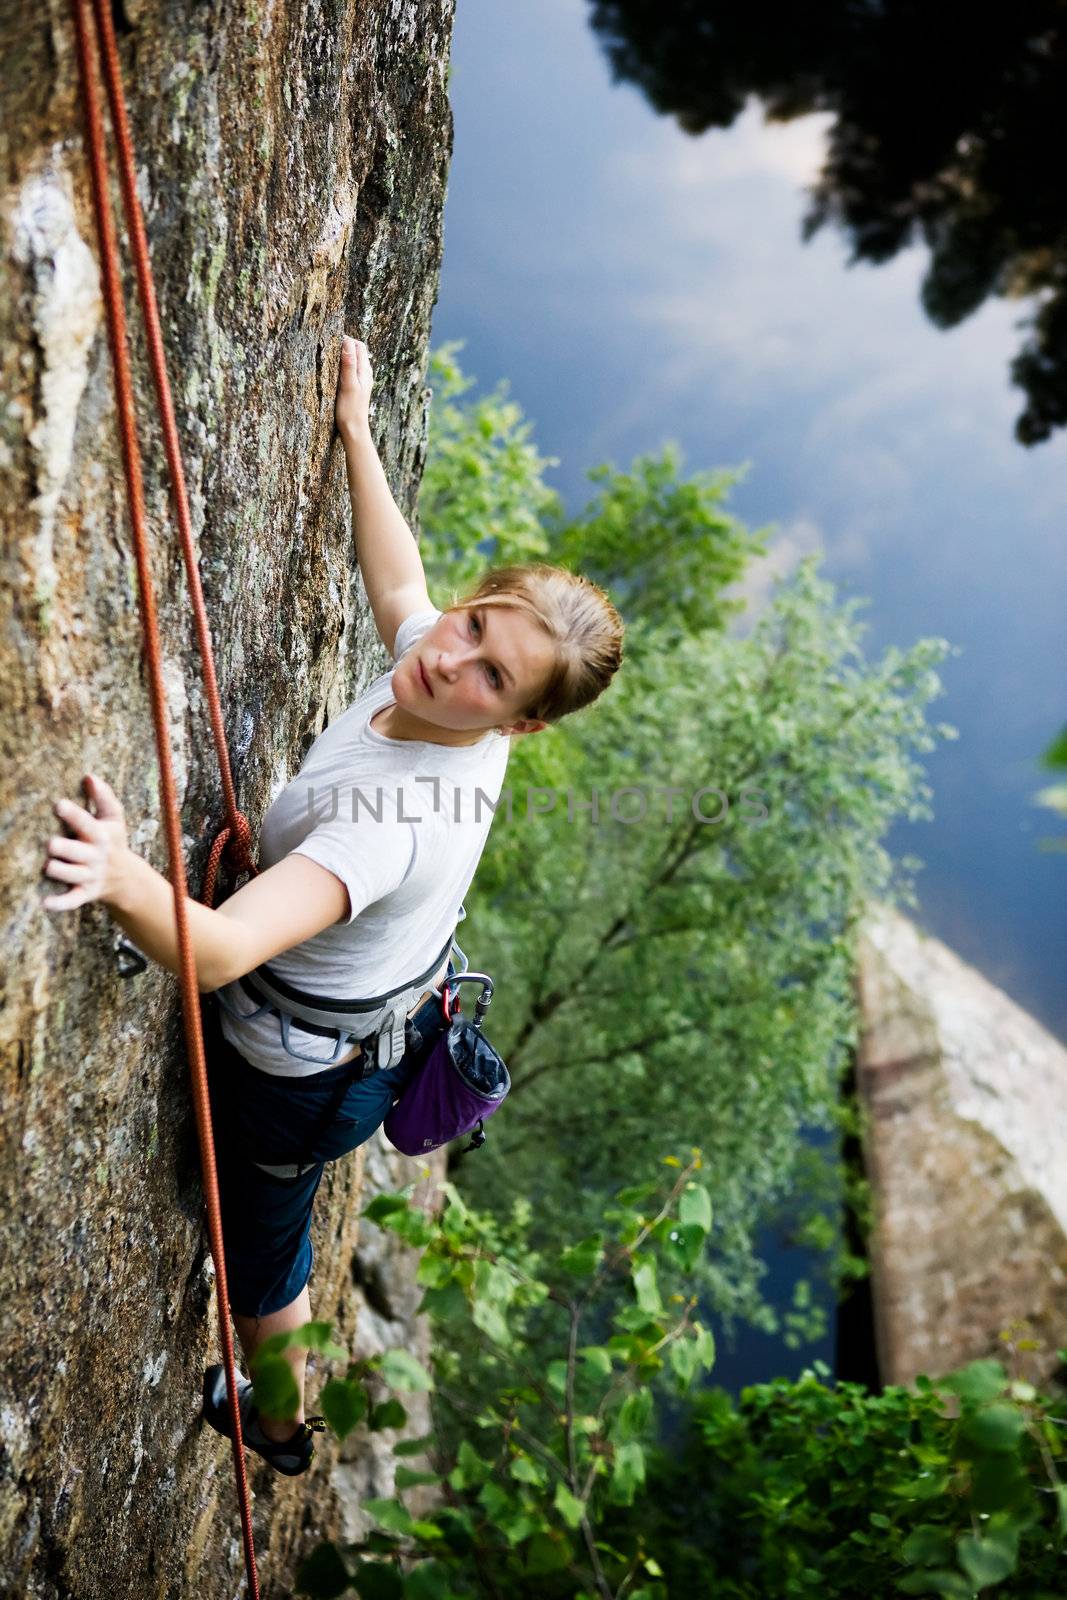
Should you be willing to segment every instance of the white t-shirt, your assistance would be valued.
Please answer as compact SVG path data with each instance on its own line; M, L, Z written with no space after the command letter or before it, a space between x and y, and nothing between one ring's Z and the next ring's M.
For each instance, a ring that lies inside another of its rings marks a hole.
M270 969L281 979L315 995L336 998L377 996L418 976L429 967L452 931L482 853L506 771L510 740L493 729L474 745L458 747L392 739L370 727L372 716L393 703L391 670L381 676L316 739L295 778L281 791L264 816L260 836L260 869L266 870L291 853L303 855L334 872L349 890L350 916L269 960ZM337 1040L306 1032L293 1020L290 1044L313 1061L299 1062L282 1048L278 1016L248 1017L255 1003L236 981L219 992L246 1019L238 1023L220 1007L223 1034L256 1068L286 1077L323 1071L334 1051ZM394 653L397 662L435 623L442 613L435 609L410 615L397 632Z

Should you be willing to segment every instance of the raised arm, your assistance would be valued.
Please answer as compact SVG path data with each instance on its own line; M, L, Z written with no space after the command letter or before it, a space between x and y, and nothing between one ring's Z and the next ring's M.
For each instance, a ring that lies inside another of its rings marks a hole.
M356 552L378 633L392 654L398 628L408 615L431 607L422 561L413 534L395 502L372 439L369 422L369 403L374 378L366 344L346 336L342 345L335 418L345 452Z

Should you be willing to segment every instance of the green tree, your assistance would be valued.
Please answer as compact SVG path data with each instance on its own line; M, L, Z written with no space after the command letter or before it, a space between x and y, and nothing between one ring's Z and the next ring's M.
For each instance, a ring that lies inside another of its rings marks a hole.
M880 264L920 238L931 252L922 294L924 308L938 327L953 327L992 295L1030 300L1029 336L1011 366L1012 378L1027 397L1015 434L1027 446L1046 439L1067 421L1067 219L1060 156L1067 134L1067 36L1059 0L1028 0L1019 6L923 5L904 0L862 6L843 0L802 9L779 2L755 6L712 0L591 0L591 19L617 76L641 86L655 107L693 134L731 125L751 94L762 100L768 119L786 120L813 112L832 113L827 162L814 189L805 235L833 220L848 234L856 259Z
M297 1591L324 1599L351 1592L416 1600L512 1596L517 1600L641 1600L710 1593L732 1600L808 1600L932 1593L969 1599L994 1592L1008 1600L1054 1600L1067 1530L1067 1487L1060 1478L1067 1406L1008 1374L998 1360L977 1360L956 1374L871 1396L858 1383L827 1387L822 1362L793 1384L781 1380L745 1389L736 1408L725 1393L696 1386L714 1363L714 1339L698 1319L689 1276L712 1224L712 1198L696 1152L688 1165L669 1157L670 1177L620 1191L590 1236L571 1235L546 1254L532 1247L529 1203L517 1202L508 1219L477 1214L448 1186L443 1215L430 1218L404 1194L377 1196L364 1216L424 1249L418 1273L436 1334L432 1376L400 1350L351 1366L322 1390L321 1407L342 1437L369 1416L370 1428L402 1422L404 1391L429 1390L434 1433L399 1447L395 1495L363 1504L375 1527L348 1547L320 1546L298 1573ZM681 1409L681 1431L666 1449L655 1444L666 1395ZM371 1368L402 1394L371 1408L364 1384ZM416 1514L404 1500L408 1490L434 1487L437 1506ZM312 1340L321 1350L324 1331L312 1324ZM426 1471L406 1464L427 1454Z
M460 1180L475 1201L505 1210L514 1192L530 1196L549 1242L563 1215L593 1218L618 1178L636 1167L649 1144L703 1145L722 1218L705 1285L716 1314L776 1327L775 1313L760 1298L753 1240L762 1216L795 1188L802 1127L835 1125L840 1076L855 1034L852 931L870 897L908 897L907 881L878 842L895 817L929 815L918 757L952 729L928 727L924 709L940 688L935 668L948 646L936 639L866 662L855 600L841 604L811 558L783 585L748 637L731 637L726 627L741 605L724 594L766 537L746 531L724 504L735 473L682 475L676 450L638 459L629 472L597 467L595 499L576 520L543 494L541 463L500 395L461 408L452 398L461 379L450 350L435 369L444 389L441 430L433 423L422 513L430 589L491 559L513 560L509 519L496 506L537 506L518 534L523 551L589 573L613 595L627 622L625 667L599 703L513 751L505 797L478 874L465 949L476 966L482 950L501 979L489 1032L511 1066L514 1090L483 1151L462 1165Z

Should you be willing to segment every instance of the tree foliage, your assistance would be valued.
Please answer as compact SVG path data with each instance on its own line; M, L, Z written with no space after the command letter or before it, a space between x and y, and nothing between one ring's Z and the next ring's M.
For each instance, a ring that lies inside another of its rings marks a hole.
M833 220L850 236L856 261L884 262L920 237L931 253L921 298L928 314L939 327L955 326L992 294L1031 301L1028 337L1012 365L1012 378L1027 397L1015 434L1027 446L1046 439L1067 421L1067 222L1060 156L1067 134L1067 36L1059 0L1030 0L1020 5L922 7L908 0L859 5L843 0L804 9L780 4L753 6L707 0L591 0L591 20L619 77L641 86L657 110L674 115L690 134L732 124L751 94L761 99L769 119L786 120L813 112L833 113L827 161L813 192L805 235Z
M363 1503L372 1527L361 1541L318 1547L297 1575L297 1591L324 1600L347 1593L427 1600L510 1595L517 1600L656 1600L697 1593L747 1600L932 1594L1054 1600L1067 1532L1067 1485L1060 1479L1067 1405L1010 1376L998 1360L981 1360L941 1379L871 1395L858 1383L827 1387L822 1362L794 1383L779 1380L744 1390L736 1407L723 1391L698 1387L716 1358L713 1336L696 1316L697 1299L685 1282L713 1224L713 1198L696 1151L687 1164L668 1158L668 1177L623 1190L605 1210L596 1233L562 1239L550 1254L532 1247L529 1205L518 1201L505 1221L470 1210L451 1186L440 1218L429 1217L404 1194L377 1196L365 1217L424 1249L418 1273L436 1336L433 1376L399 1350L355 1364L323 1388L323 1409L341 1437L367 1418L370 1429L402 1423L404 1392L430 1390L433 1434L397 1447L396 1494ZM364 1389L370 1369L398 1390L386 1424ZM681 1434L667 1450L656 1443L667 1394L681 1407ZM430 1486L437 1496L432 1510L413 1511L404 1496Z
M463 408L453 398L460 379L451 350L436 365L444 406L435 409L422 514L431 593L458 572L532 555L583 571L604 585L622 610L627 626L625 665L600 702L514 749L507 778L513 813L497 817L471 899L466 949L475 967L485 958L501 981L489 1027L512 1072L514 1091L484 1150L461 1166L460 1181L475 1200L506 1209L512 1193L529 1195L549 1237L562 1215L593 1216L620 1175L636 1168L647 1145L701 1143L714 1178L722 1225L706 1268L711 1305L726 1320L740 1314L773 1331L777 1316L760 1298L752 1241L762 1215L793 1190L803 1126L831 1127L839 1116L838 1085L855 1033L852 932L871 898L908 898L907 861L894 865L879 841L895 818L929 815L919 758L952 729L929 727L924 710L940 689L935 668L948 646L933 639L865 661L855 600L841 604L812 557L783 585L747 637L727 631L741 603L724 592L765 543L727 510L730 472L683 475L675 449L638 459L627 472L597 467L595 498L572 520L543 492L542 468L514 408L491 396ZM536 506L512 544L509 519L498 507Z

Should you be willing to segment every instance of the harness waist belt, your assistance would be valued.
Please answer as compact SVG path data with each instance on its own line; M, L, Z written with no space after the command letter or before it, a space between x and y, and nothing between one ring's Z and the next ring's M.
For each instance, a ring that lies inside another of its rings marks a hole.
M404 1025L407 1013L422 996L428 983L454 948L466 967L466 959L456 944L454 931L429 967L407 983L378 996L335 1000L308 993L273 974L265 962L237 980L244 992L260 999L256 1009L246 1015L235 1010L220 989L215 996L223 1010L240 1022L247 1022L267 1009L278 1013L283 1049L295 1059L328 1068L352 1042L365 1046L374 1038L377 1067L394 1066L404 1053ZM290 1027L294 1022L317 1034L337 1035L333 1056L325 1062L294 1049L290 1042Z
M372 1034L385 1015L399 1008L407 1010L422 994L429 979L436 973L451 950L455 937L454 932L423 974L378 997L334 1000L313 995L288 983L271 973L267 964L262 964L245 975L247 982L275 1006L298 1020L349 1033L358 1039Z

